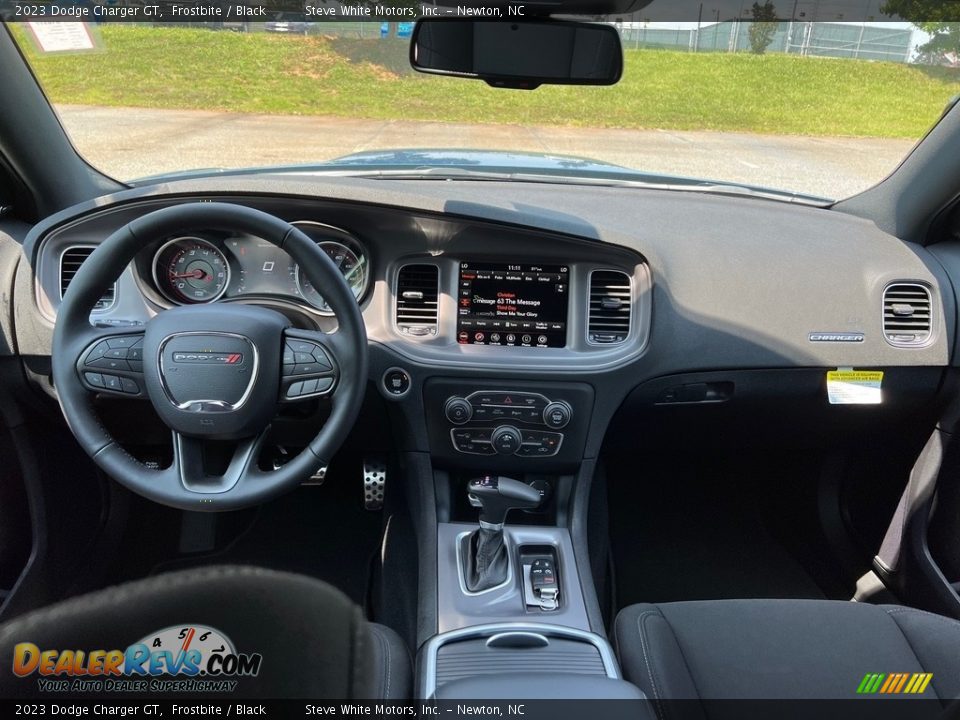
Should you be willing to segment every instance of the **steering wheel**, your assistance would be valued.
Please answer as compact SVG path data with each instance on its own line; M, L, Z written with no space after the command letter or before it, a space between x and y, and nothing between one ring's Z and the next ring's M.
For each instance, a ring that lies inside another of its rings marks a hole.
M190 203L168 207L140 217L113 233L93 252L74 277L60 305L53 338L52 372L63 414L82 448L106 474L140 495L163 504L187 510L224 511L259 504L297 486L330 460L354 424L365 392L368 358L365 327L355 297L332 260L300 230L269 214L243 206L221 203ZM252 234L286 251L326 299L338 322L338 331L329 334L293 329L285 315L262 307L238 304L193 305L166 309L141 326L103 328L91 326L90 314L98 300L146 244L199 227ZM91 401L96 392L120 398L147 398L173 435L173 461L164 470L148 467L127 453L101 424ZM279 404L330 395L333 409L324 426L300 454L275 471L261 471L256 460ZM220 457L219 467L210 468L210 457Z

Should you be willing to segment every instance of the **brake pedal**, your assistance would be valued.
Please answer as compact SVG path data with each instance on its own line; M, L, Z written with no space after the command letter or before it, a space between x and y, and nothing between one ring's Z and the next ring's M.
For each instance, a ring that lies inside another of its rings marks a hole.
M364 506L367 511L378 511L382 509L384 500L387 471L385 462L378 458L364 458L363 463Z

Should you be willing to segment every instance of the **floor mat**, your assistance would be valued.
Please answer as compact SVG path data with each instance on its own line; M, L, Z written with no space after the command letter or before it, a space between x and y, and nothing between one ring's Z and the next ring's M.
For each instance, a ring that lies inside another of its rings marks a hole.
M663 602L687 600L761 597L770 598L822 598L825 594L790 552L767 530L750 482L734 482L714 463L672 459L668 461L644 463L641 477L617 476L615 469L609 474L610 532L615 574L617 608L640 602ZM610 468L636 467L635 463L610 463Z
M218 563L255 565L314 576L338 588L360 605L365 604L372 559L378 550L381 536L381 513L367 511L363 508L360 472L332 472L322 487L304 487L260 507L247 527L220 551L166 560L153 567L154 573Z

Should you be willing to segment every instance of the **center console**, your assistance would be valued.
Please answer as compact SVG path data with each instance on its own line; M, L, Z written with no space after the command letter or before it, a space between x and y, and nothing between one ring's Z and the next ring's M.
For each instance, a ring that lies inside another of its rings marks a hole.
M581 477L596 397L592 383L563 380L562 369L549 380L478 378L427 376L421 386L427 440L438 500L436 559L436 634L423 645L419 658L419 692L423 698L537 697L644 698L640 690L620 680L615 658L601 628L590 568L580 566L570 529L571 505L577 478ZM584 295L583 272L570 264L477 262L459 261L455 273L456 356L501 359L507 369L521 356L531 364L568 353L573 364L587 334L582 309L572 301L575 294Z
M530 481L492 474L469 478L464 487L470 506L480 508L478 521L468 522L464 511L456 518L444 517L437 527L437 634L424 645L419 656L419 693L423 699L492 698L610 698L642 700L644 695L635 687L620 680L616 661L607 640L593 630L582 584L590 569L579 567L568 528L559 525L543 506L551 502L552 487L541 478ZM496 455L516 458L516 454L497 451ZM493 395L480 390L479 401Z

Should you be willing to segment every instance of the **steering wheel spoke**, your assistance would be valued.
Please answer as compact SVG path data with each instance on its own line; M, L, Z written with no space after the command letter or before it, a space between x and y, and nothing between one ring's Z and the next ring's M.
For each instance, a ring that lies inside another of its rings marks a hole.
M189 492L212 495L226 492L236 487L246 479L258 473L257 460L269 428L252 437L227 444L188 436L176 431L172 432L173 461L167 472L174 474L180 485ZM210 470L216 464L216 469Z
M127 399L146 398L146 392L143 369L144 355L144 332L119 332L113 330L109 332L95 332L77 361L77 370L84 388L92 392Z
M287 329L284 334L280 399L285 402L296 402L302 400L331 394L335 388L340 375L338 356L342 357L346 350L343 343L336 333L329 334L299 330Z

